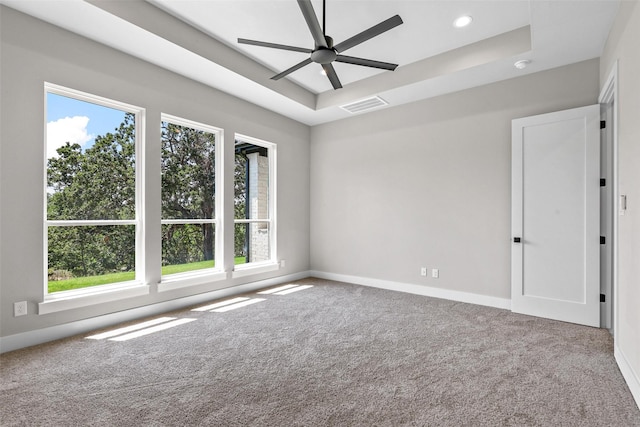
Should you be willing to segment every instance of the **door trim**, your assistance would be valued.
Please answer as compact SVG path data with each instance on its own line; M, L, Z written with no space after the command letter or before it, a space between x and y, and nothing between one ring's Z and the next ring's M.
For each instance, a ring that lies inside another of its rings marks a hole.
M618 228L619 216L617 205L619 199L618 176L618 102L619 98L618 93L618 59L613 64L613 65L605 82L601 90L598 100L599 104L613 104L612 115L612 163L608 166L612 167L612 185L613 195L612 200L613 206L609 207L613 213L612 224L613 228L611 241L612 245L612 259L611 263L612 273L612 285L611 283L612 294L608 299L607 304L611 304L610 309L613 323L612 328L613 330L614 342L617 341L618 320L617 316L618 308Z

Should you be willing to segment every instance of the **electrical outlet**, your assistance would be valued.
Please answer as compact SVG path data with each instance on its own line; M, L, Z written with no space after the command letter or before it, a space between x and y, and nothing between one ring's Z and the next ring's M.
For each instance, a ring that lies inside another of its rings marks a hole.
M432 269L432 277L435 278L439 278L439 269L434 269L436 268Z
M280 259L280 266L281 268L285 268L286 264L286 262L283 258L281 261Z
M27 314L27 303L26 301L23 301L19 302L15 302L14 305L14 317L23 316Z
M427 269L426 267L422 267L421 270L421 276L425 276L426 278L427 274Z

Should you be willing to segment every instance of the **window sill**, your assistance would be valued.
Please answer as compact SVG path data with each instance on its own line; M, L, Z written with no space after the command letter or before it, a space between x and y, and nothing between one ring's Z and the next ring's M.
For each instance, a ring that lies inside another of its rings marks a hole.
M46 296L44 301L38 304L38 314L40 315L75 309L97 304L115 301L149 294L149 286L143 284L139 282L125 282L119 285L111 285L99 288L89 288L76 291L65 291Z
M232 278L236 278L243 277L256 274L268 272L275 271L279 269L279 263L274 261L269 261L265 262L259 262L246 264L236 265L232 273Z
M227 279L227 273L223 271L210 270L206 272L201 271L199 272L181 273L165 276L158 284L158 292L162 292L210 283L216 281Z

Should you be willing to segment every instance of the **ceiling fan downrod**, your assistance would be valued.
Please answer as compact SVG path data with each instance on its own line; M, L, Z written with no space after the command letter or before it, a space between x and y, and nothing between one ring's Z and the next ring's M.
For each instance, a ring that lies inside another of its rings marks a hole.
M326 38L326 0L323 0L323 23L322 30L323 28L323 33L325 36Z

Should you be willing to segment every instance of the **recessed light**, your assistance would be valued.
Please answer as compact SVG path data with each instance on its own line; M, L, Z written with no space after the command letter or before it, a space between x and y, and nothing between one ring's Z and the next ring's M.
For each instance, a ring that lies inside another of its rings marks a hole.
M473 19L470 15L464 15L459 17L454 21L453 25L457 28L462 28L467 26L471 23Z
M514 63L514 66L518 69L523 69L527 67L531 62L531 60L525 59L524 60L520 60Z

